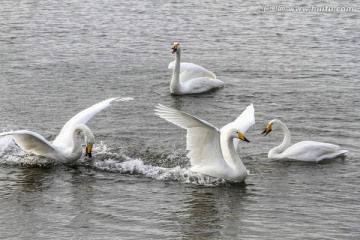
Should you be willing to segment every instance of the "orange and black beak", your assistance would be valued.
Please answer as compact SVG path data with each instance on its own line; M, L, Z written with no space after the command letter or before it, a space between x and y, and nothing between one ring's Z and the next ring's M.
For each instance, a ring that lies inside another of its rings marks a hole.
M92 144L88 144L86 147L85 157L86 156L88 156L90 159L92 156Z
M265 136L271 132L272 130L272 123L271 123L267 125L265 129L262 133L263 135L264 133L264 137Z
M250 142L241 132L237 132L238 136L238 138L246 142Z
M174 42L173 47L171 49L173 50L172 53L173 54L177 51L179 44L180 43Z

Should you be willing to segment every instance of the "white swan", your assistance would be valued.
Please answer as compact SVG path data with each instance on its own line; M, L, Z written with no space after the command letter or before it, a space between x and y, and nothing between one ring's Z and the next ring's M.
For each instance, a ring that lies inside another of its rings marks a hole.
M234 121L224 126L220 130L207 122L184 112L173 109L159 104L155 110L155 114L174 124L187 130L187 150L189 150L187 156L190 160L191 164L190 170L198 173L239 182L244 181L248 173L240 158L236 151L236 146L239 140L248 141L243 134L255 123L254 110L253 104L249 105L243 113Z
M180 63L180 59L181 51L179 43L175 42L173 45L172 49L175 54L175 61L171 62L168 67L169 69L173 69L173 73L170 85L170 93L177 95L190 94L201 93L209 91L213 89L223 87L223 81L217 79L215 74L200 66L190 63Z
M24 130L0 133L0 137L9 136L13 139L20 148L27 152L56 160L65 163L77 160L81 157L82 153L81 144L81 133L84 134L86 148L85 155L91 158L92 147L95 141L94 136L90 128L85 125L93 116L109 106L114 100L121 101L125 101L132 100L132 98L110 98L94 105L80 112L70 119L63 127L56 139L51 143L42 136L32 131Z
M278 146L270 150L268 154L268 158L273 159L282 159L286 158L295 160L306 161L313 161L317 162L325 159L329 159L334 158L349 151L346 150L341 150L339 146L337 145L327 143L311 141L303 141L290 146L291 138L290 132L286 125L281 121L277 119L272 119L267 125L264 131L262 132L265 136L273 130L279 129L283 132L284 136L283 142Z

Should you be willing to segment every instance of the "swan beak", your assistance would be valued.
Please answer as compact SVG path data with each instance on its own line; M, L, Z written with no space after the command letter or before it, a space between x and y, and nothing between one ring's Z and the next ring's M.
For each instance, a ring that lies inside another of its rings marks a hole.
M238 136L238 138L246 142L250 142L241 132L237 132Z
M87 145L86 149L86 153L85 156L88 156L90 159L92 156L92 144L88 144L90 145Z
M264 137L265 136L271 132L272 130L272 124L268 124L265 129L262 133L263 135L264 133Z
M173 47L171 49L173 50L172 53L173 54L176 52L179 45L179 43L175 42L174 41Z

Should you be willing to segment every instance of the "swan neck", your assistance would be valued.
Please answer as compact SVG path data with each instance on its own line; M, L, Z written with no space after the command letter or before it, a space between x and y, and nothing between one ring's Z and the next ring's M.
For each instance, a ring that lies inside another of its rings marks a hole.
M234 142L233 144L234 139L231 135L231 131L224 131L226 132L222 132L220 137L221 143L221 148L223 155L224 159L228 165L236 171L246 175L247 173L246 169L237 152L235 148L234 147Z
M94 138L94 136L92 132L91 132L90 128L83 124L79 124L74 127L73 134L73 144L72 149L70 154L79 157L81 157L82 153L81 142L82 135L80 134L83 133L85 137L85 141L86 143L89 138L92 142Z
M283 133L284 138L283 139L282 143L278 146L269 151L269 157L272 153L272 155L277 154L275 155L281 154L284 150L288 148L291 142L291 137L290 132L286 125L283 122L279 121L277 122L278 126Z
M173 72L171 83L170 85L170 89L171 93L179 93L180 89L180 78L179 80L180 74L180 59L181 51L179 47L175 54L175 66Z

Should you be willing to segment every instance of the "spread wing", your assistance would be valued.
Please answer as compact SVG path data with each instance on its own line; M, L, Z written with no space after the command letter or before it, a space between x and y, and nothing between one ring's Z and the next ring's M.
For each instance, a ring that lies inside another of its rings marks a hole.
M159 104L155 110L155 114L168 121L178 126L187 130L187 150L189 150L187 157L190 157L191 165L193 166L205 164L215 164L219 162L224 162L221 150L220 143L220 134L219 129L208 123L198 118L184 112L164 106Z
M21 130L17 131L0 133L0 137L9 136L14 140L19 147L25 151L32 153L36 155L47 156L52 156L57 155L57 151L55 147L43 137L37 133L25 130Z
M181 82L185 82L192 79L196 78L205 77L212 79L216 79L216 75L212 72L208 70L203 67L192 63L191 63L184 62L180 63L180 77L179 77ZM172 69L172 71L175 67L175 61L174 61L169 64L168 69Z
M104 109L111 105L111 103L115 100L119 101L123 101L134 100L131 98L120 98L122 99L114 98L110 98L94 105L80 112L73 117L64 125L59 134L53 142L54 145L63 147L67 148L72 146L73 145L72 134L72 128L79 124L85 124L93 117L98 113Z
M255 112L253 104L251 103L240 115L232 124L244 134L245 134L248 129L255 124ZM241 139L235 138L234 139L234 146L236 150L238 145L238 144L240 140Z

